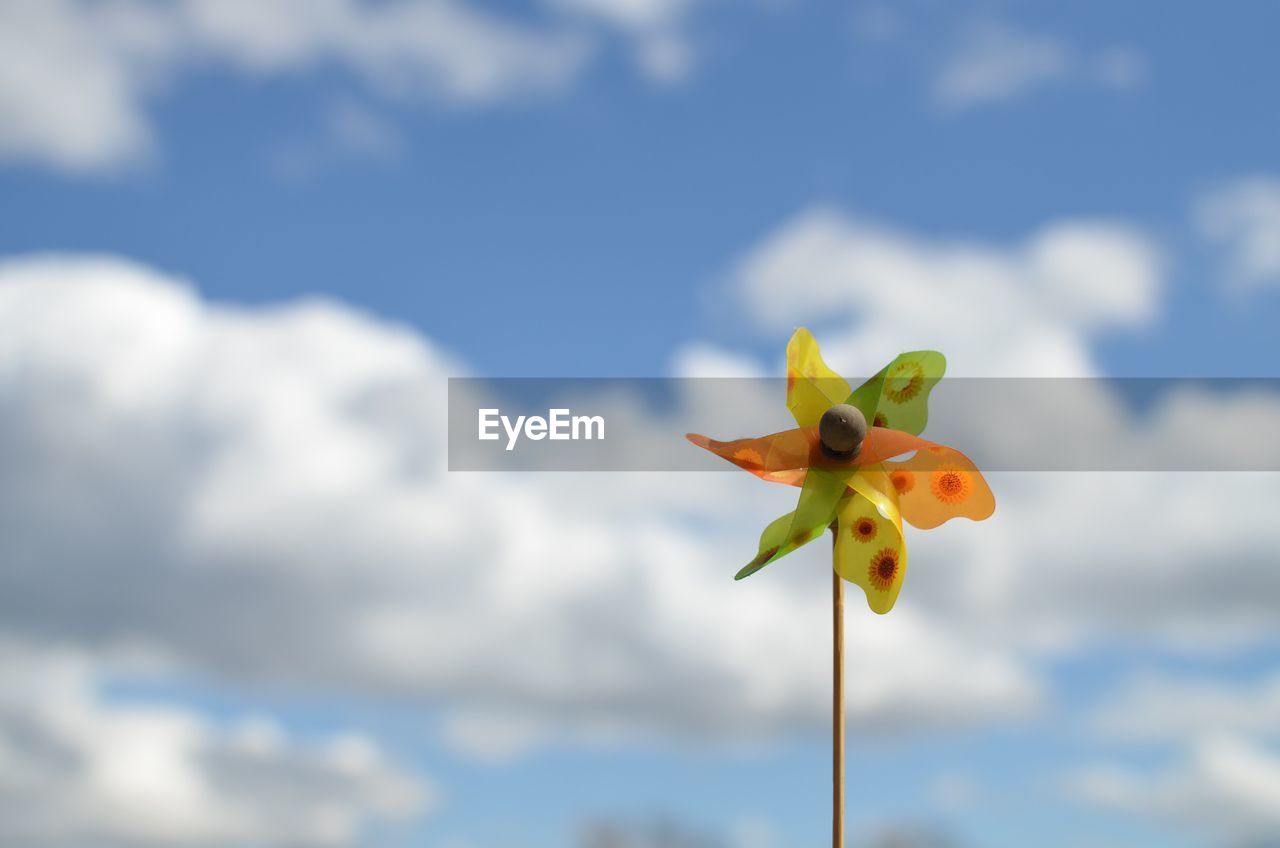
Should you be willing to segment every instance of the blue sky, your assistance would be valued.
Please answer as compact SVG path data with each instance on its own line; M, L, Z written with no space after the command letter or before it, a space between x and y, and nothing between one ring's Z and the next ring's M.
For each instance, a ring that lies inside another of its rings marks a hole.
M1275 11L1263 2L1210 10L1187 3L1155 7L1097 4L955 7L919 3L895 14L903 34L858 39L859 13L840 3L729 9L712 5L689 25L700 45L699 65L680 83L659 85L636 74L624 54L610 50L568 90L530 102L489 106L387 101L338 68L265 79L215 68L187 73L146 103L159 145L155 158L126 173L70 177L27 166L5 168L2 248L99 250L122 253L190 277L212 298L261 302L321 291L420 327L486 373L510 375L649 375L665 373L672 347L699 336L744 343L737 325L699 300L745 248L810 203L830 202L919 232L1008 242L1052 217L1089 215L1134 218L1168 238L1182 260L1165 333L1103 345L1109 369L1125 373L1195 373L1212 351L1179 343L1194 326L1234 361L1251 360L1233 327L1262 331L1264 319L1203 296L1214 282L1188 238L1187 208L1196 195L1224 179L1273 167L1280 128L1266 104ZM1050 83L1022 97L945 114L931 102L930 81L961 29L978 21L1007 22L1093 51L1119 44L1141 53L1144 72L1134 90L1108 91L1082 83ZM362 156L333 149L327 112L348 101L369 110L395 134L394 153ZM288 152L319 160L295 178L281 175ZM627 314L646 330L622 341L613 330L616 315ZM567 345L588 344L589 358Z
M294 398L302 409L349 376L294 384L291 358L324 360L328 336L368 355L371 393L454 369L487 376L656 376L684 372L699 355L775 374L791 324L807 322L858 368L912 345L917 317L948 309L944 274L978 255L996 301L955 316L953 363L969 369L1138 375L1276 376L1273 328L1280 316L1280 118L1273 104L1280 11L1273 3L876 3L566 0L562 3L334 3L356 21L388 9L440 6L484 13L567 63L537 83L534 59L478 92L448 76L480 53L438 59L431 45L385 66L316 24L314 43L289 53L312 30L252 20L225 37L155 12L200 4L123 4L159 26L156 42L91 25L104 4L55 3L43 30L23 0L0 0L9 41L80 45L28 77L0 62L0 259L16 264L50 253L71 264L115 256L160 285L119 308L120 340L206 331L229 351L258 351L275 381L238 396L230 365L226 396L193 392L162 425L84 400L85 436L11 443L40 485L106 478L102 491L162 504L169 497L83 453L99 440L151 445L190 482L221 463L185 452L185 427L235 430L223 406ZM1033 610L1029 623L989 598L973 602L1002 625L969 627L955 651L987 651L992 688L971 693L991 721L930 716L872 743L855 734L850 751L850 816L858 835L900 826L940 829L966 846L1225 846L1276 834L1280 821L1233 796L1228 764L1244 762L1260 798L1280 798L1279 725L1261 720L1280 650L1274 532L1258 525L1275 475L1257 475L1255 509L1187 538L1189 564L1158 589L1159 567L1120 580L1115 612ZM305 661L307 629L277 662L206 645L173 624L201 597L179 580L169 616L113 603L73 624L54 620L77 607L14 564L5 584L42 599L2 634L36 653L67 645L89 657L88 704L170 708L221 729L265 713L303 747L355 729L438 796L407 824L375 812L363 839L436 848L572 848L585 822L674 820L736 848L824 844L828 804L826 739L795 693L779 695L726 741L677 709L646 723L602 693L599 703L521 683L487 689L447 664L420 679L411 671ZM196 533L194 563L227 568L226 597L247 586L301 598L323 595L286 563L307 560L307 543L288 535L292 505L355 468L338 426L317 431L315 469L266 449L192 502L191 514L232 537L225 550ZM591 564L594 525L657 533L675 558L706 576L735 569L720 559L731 526L693 534L671 530L691 508L676 495L601 518L569 482L521 480L514 509L534 514L560 497L566 535L586 527L567 559ZM1010 305L1044 242L1079 221L1103 259L1067 274L1092 317L1072 318L1072 291ZM1193 749L1175 720L1163 737L1097 729L1100 705L1137 711L1150 677L1156 694L1200 704L1223 726ZM1028 570L1057 537L1051 522L986 543L971 527L924 546L920 561L949 551ZM4 377L14 420L46 421L25 391L57 390L58 342L23 337L17 312L4 316L29 377ZM759 695L730 652L680 665L665 642L629 653L618 647L661 687L726 678ZM594 639L593 618L558 594L542 617L519 606L477 607L472 629L434 631L428 603L418 625L481 651L484 615L507 609L520 627L564 620L568 643ZM445 522L404 534L406 562L430 548L435 593L494 552L456 539ZM106 558L154 557L155 574L181 572L189 547L129 525L127 537L72 516L73 535L108 539ZM901 285L910 306L874 300L844 243L919 264L924 282ZM938 584L883 646L908 653L916 640L945 659L950 636L919 621L966 584L934 567ZM539 741L489 757L458 741L450 719L483 709ZM98 561L47 531L9 549L10 562L46 562L58 587ZM351 538L399 538L400 505L375 491ZM1201 600L1195 554L1219 551L1243 589ZM1136 483L1114 495L1139 540L1165 526ZM782 601L736 597L732 621L751 621L756 602L795 612L822 587L798 577ZM1045 585L1072 604L1076 559L1105 559L1111 540L1070 552ZM777 285L801 256L852 262L846 276ZM5 286L36 276L97 280L95 265L11 266ZM483 484L433 477L412 491L474 505ZM37 314L95 316L104 306L73 286ZM132 666L95 644L113 639L155 651L165 672ZM697 635L678 607L642 602L634 614ZM628 591L659 598L664 584L629 584L601 584L601 611ZM23 503L3 525L58 523L52 509ZM1227 813L1179 819L1186 795L1202 792ZM1044 510L1014 482L1010 501L1029 527ZM276 510L269 532L235 510L240 499ZM407 400L386 445L430 414ZM733 500L750 546L762 510ZM529 664L549 663L560 643L531 642ZM199 293L164 315L177 278ZM84 832L132 843L86 812ZM531 569L562 565L550 546L526 557ZM317 296L335 303L334 314L289 311ZM1232 635L1205 651L1187 648L1215 629ZM1127 771L1120 784L1092 770L1100 762ZM1005 320L1031 328L1002 347ZM850 635L882 623L857 610ZM777 684L799 692L809 681L800 671ZM273 632L249 610L245 632ZM157 844L204 844L196 831ZM1071 480L1066 489L1092 499L1089 481ZM262 583L244 575L279 558ZM102 95L79 73L114 82ZM1058 520L1094 522L1085 506ZM622 481L634 504L649 490ZM77 90L109 105L84 109ZM773 321L764 302L790 303ZM372 591L357 579L335 593Z

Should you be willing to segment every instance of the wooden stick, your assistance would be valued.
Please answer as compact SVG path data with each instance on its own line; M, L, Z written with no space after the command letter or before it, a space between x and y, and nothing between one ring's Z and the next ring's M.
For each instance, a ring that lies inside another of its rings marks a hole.
M844 649L843 626L843 582L841 577L832 569L833 677L833 848L844 848L844 812L845 802L844 779L845 732L844 707ZM833 549L836 540L833 530Z

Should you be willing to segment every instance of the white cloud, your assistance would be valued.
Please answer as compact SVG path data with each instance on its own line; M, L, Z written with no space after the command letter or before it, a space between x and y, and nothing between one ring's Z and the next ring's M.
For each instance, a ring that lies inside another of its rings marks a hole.
M90 15L63 2L36 0L0 3L0 157L34 159L70 170L85 170L137 158L150 144L150 130L138 104L152 80L147 69L157 49L151 38L135 37L130 28L111 25L116 17L106 12ZM119 46L106 44L110 38L120 42Z
M347 63L377 88L393 94L439 96L466 102L488 102L518 95L558 89L573 79L587 55L584 42L564 32L535 30L510 22L454 0L400 0L371 4L347 0L332 0L319 6L300 0L278 0L267 17L262 15L264 4L250 0L228 3L223 0L193 0L190 16L199 37L206 38L213 53L231 55L251 44L254 52L241 52L238 57L256 70L267 71L304 66L317 59L331 58Z
M933 99L941 109L953 112L985 104L1018 99L1047 86L1067 83L1090 84L1113 90L1132 89L1142 84L1146 75L1145 59L1139 53L1129 48L1111 47L1094 54L1083 52L1060 38L1029 32L1004 23L990 23L967 28L933 80Z
M692 68L694 52L685 33L688 18L697 0L550 0L551 5L571 13L603 21L632 38L637 63L650 78L660 82L673 82L684 78Z
M6 644L0 651L6 673L0 687L0 840L38 848L92 844L116 846L357 845L368 822L415 818L432 799L428 784L393 765L371 741L360 735L340 736L312 744L293 740L269 721L253 720L223 728L182 707L107 702L98 695L90 659L67 651L36 651Z
M453 714L444 723L441 735L443 741L451 749L477 761L493 763L503 763L517 758L546 744L549 738L555 735L555 727L519 711L505 711L487 712L471 710Z
M1280 752L1274 745L1280 738L1280 676L1270 675L1249 681L1180 677L1166 673L1141 675L1095 708L1088 724L1098 740L1119 745L1152 745L1175 753L1163 766L1141 770L1100 763L1069 776L1067 787L1079 798L1175 826L1200 828L1221 844L1256 845L1273 844L1280 836Z
M152 141L146 110L149 99L190 67L226 67L254 75L278 75L308 70L327 62L346 68L384 96L440 98L465 103L485 103L561 89L576 77L590 54L585 38L560 26L535 28L503 19L454 0L392 0L373 4L356 0L182 0L162 4L133 0L104 4L65 0L11 0L0 5L0 158L31 160L72 172L110 169L145 156Z
M1085 376L1095 373L1088 336L1109 325L1140 325L1154 318L1158 305L1162 251L1133 227L1102 221L1066 221L1049 224L1017 246L1007 247L964 241L928 240L824 207L800 213L748 253L735 272L732 285L749 312L762 327L778 330L808 321L851 320L852 324L828 334L823 346L844 362L874 363L890 351L934 347L946 341L952 361L966 376Z
M322 301L253 310L207 304L165 275L117 260L48 258L12 262L0 269L0 405L6 475L0 482L0 618L11 632L91 646L138 645L181 673L260 684L410 696L439 706L453 744L485 758L508 756L544 738L609 743L646 734L750 737L826 726L826 553L816 545L754 580L732 585L730 564L749 557L759 527L793 505L794 492L727 475L446 474L443 376L460 370L423 338ZM1033 665L1040 650L1072 651L1125 639L1198 648L1267 637L1280 587L1270 566L1275 540L1266 510L1279 494L1274 476L1199 474L992 474L1000 506L992 521L913 535L910 587L891 617L850 623L850 719L854 733L899 733L1027 714L1042 697ZM848 373L920 344L946 349L957 370L989 374L1092 373L1088 334L1109 323L1143 321L1156 309L1158 251L1127 228L1056 224L1013 248L940 242L855 223L829 212L804 216L743 262L739 293L764 319L829 321L821 336L834 366ZM1196 441L1206 414L1227 429L1251 405L1191 395L1170 400L1136 422L1103 394L1100 437L1167 450ZM750 363L706 347L680 359L694 374L750 370ZM1001 416L973 440L1027 438L1039 409ZM1066 313L1062 294L1078 276L1085 295ZM1216 581L1210 604L1204 590L1207 567ZM1279 413L1269 398L1259 421Z
M711 345L699 344L691 344L678 351L672 364L671 371L676 377L694 379L719 378L750 379L760 379L770 376L755 359L733 354Z
M1091 722L1095 730L1105 739L1135 742L1153 742L1176 743L1209 733L1254 737L1280 737L1280 674L1248 684L1234 684L1191 678L1180 678L1152 674L1135 679L1126 689L1098 707Z
M477 106L557 93L569 87L587 69L603 30L618 30L631 44L639 67L651 79L669 83L684 78L693 66L694 50L687 31L694 0L556 0L544 4L552 13L538 24L489 11L470 0L122 0L106 4L77 0L8 0L0 5L0 160L28 161L70 172L106 172L143 161L158 148L148 113L149 105L194 69L225 69L253 77L290 77L333 65L352 75L376 96L402 102L422 99ZM382 151L389 134L385 127L372 128L365 108L354 125L348 108L338 129L366 149L372 139Z
M553 0L559 5L606 19L618 26L637 31L659 29L669 25L686 14L693 0Z
M261 310L209 305L166 275L115 259L40 257L0 267L0 441L6 473L0 484L0 622L22 637L143 650L180 675L415 698L440 708L452 744L486 758L509 756L547 737L608 744L649 734L695 734L705 739L816 731L827 724L827 553L818 545L742 585L727 580L765 522L791 507L795 493L728 475L446 474L443 376L461 371L422 337L322 301ZM1128 640L1198 650L1274 636L1277 582L1269 507L1280 494L1275 475L1072 474L992 474L1000 506L992 521L913 534L910 586L892 616L850 622L851 730L875 736L1028 714L1043 696L1033 666L1040 651L1077 651ZM785 228L742 263L737 292L763 321L827 320L821 336L831 363L848 374L917 345L946 349L956 370L989 374L1093 374L1089 337L1098 327L1145 321L1157 308L1159 251L1127 227L1054 223L1014 247L933 241L819 212ZM1275 421L1275 399L1233 400L1183 393L1136 420L1098 391L1100 431L1080 435L1167 450L1199 445L1200 422ZM1027 438L1050 409L1001 414L971 440ZM751 363L704 346L679 360L692 373L749 372ZM1083 294L1062 309L1077 280Z
M710 738L818 731L828 723L826 550L798 553L773 579L733 584L732 569L751 555L758 528L788 508L794 492L746 485L733 475L473 475L445 473L444 376L460 369L415 334L321 301L263 310L211 305L163 274L118 260L45 257L0 266L0 448L6 470L0 488L0 622L27 638L58 638L96 651L127 644L177 673L259 685L412 697L441 708L455 744L492 758L528 744L530 733L606 742L639 734L695 734ZM906 607L870 628L852 613L849 712L854 733L897 733L1023 715L1039 702L1038 683L1010 647L942 629L927 616ZM477 747L476 716L496 725L509 718L498 749Z
M1234 737L1209 735L1197 740L1189 757L1169 771L1144 775L1104 765L1083 771L1072 778L1069 786L1078 798L1176 825L1198 827L1231 844L1272 844L1280 835L1280 758L1275 752Z
M1223 250L1226 261L1225 276L1230 283L1240 287L1280 286L1280 178L1267 175L1255 175L1233 181L1209 193L1200 200L1195 211L1196 222L1203 237Z

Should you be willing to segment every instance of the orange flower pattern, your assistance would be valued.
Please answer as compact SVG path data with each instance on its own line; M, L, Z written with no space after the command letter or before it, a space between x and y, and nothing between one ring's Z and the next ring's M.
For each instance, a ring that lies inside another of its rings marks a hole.
M872 557L868 570L868 578L871 585L881 592L888 591L892 586L899 573L899 554L894 548L886 547L879 551Z
M890 401L897 404L903 404L917 397L924 386L925 378L922 366L918 362L904 361L893 367L889 373L884 388L884 396Z
M861 542L869 542L875 538L878 532L878 523L872 518L864 516L854 521L850 527L850 531L853 538Z
M941 502L952 505L958 504L964 501L969 497L972 487L968 473L952 465L945 465L932 472L930 485L933 495Z

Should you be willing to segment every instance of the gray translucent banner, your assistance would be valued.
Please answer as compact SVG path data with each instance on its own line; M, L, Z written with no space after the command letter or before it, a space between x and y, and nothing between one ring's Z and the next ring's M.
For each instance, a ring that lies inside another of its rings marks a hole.
M933 388L924 438L960 449L985 471L1280 471L1280 379L1089 378L1085 379L945 378ZM450 471L726 471L735 467L684 440L686 431L725 441L785 431L796 427L785 405L785 380L730 378L573 379L451 378L448 389L448 462Z

